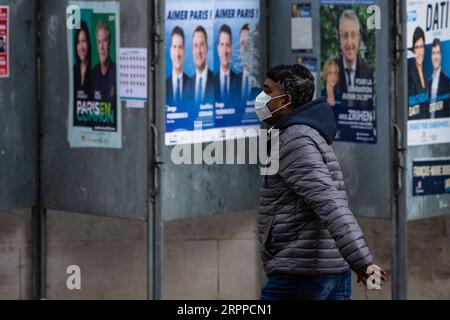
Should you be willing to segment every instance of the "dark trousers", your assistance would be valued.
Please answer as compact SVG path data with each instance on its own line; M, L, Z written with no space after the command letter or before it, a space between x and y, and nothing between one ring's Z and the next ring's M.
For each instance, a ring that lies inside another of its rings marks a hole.
M309 276L298 276L280 275L270 277L267 283L262 289L261 300L350 300L352 289L352 285L351 270L344 273L335 275L307 277Z

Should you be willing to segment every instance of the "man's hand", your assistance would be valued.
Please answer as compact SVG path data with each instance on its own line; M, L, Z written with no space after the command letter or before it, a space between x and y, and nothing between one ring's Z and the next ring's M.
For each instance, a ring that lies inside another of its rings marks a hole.
M387 279L387 272L382 269L378 266L373 264L364 268L357 273L358 278L357 279L357 283L362 283L370 290L377 289L381 289L384 283Z

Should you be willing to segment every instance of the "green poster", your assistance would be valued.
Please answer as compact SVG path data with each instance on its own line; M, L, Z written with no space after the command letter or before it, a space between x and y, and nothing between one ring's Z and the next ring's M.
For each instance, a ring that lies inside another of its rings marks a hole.
M76 2L69 4L79 7L80 24L72 29L68 28L69 86L68 139L70 146L74 148L92 147L109 148L121 148L122 144L120 102L118 92L117 61L120 32L119 2Z

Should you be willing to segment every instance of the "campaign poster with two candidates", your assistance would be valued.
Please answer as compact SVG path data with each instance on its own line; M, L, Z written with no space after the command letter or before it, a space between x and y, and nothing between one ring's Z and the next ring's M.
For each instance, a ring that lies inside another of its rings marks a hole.
M166 49L166 132L165 139L166 145L184 144L240 138L247 128L256 132L259 128L259 121L254 110L254 99L261 90L258 82L259 58L258 36L257 32L260 12L258 0L230 1L168 0L166 4L165 20Z
M120 19L119 14L120 10L118 2L74 2L69 5L76 5L80 10L80 23L79 28L68 29L69 93L68 140L71 148L91 147L106 148L122 148L122 141L121 112L117 76L118 47L120 43Z
M450 1L426 0L408 0L407 5L407 36L408 62L408 146L414 146L446 143L450 143L450 19Z
M322 96L326 98L335 115L338 131L335 140L340 141L358 143L377 144L376 82L376 53L375 32L367 27L367 22L371 14L367 8L376 2L369 0L354 1L337 0L321 0L320 15L321 30Z

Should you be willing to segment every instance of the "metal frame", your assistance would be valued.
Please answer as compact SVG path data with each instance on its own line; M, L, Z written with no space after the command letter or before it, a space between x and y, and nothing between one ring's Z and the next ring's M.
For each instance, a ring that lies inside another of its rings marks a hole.
M382 46L387 42L386 38L395 39L395 43L389 41L387 50L383 47L383 56L386 51L388 57L377 57L377 60L388 58L386 65L390 69L388 89L391 95L386 104L390 106L390 110L383 120L388 116L389 120L384 127L389 131L386 146L387 150L383 149L389 159L388 174L391 181L387 184L390 189L388 193L390 198L386 207L388 214L378 216L367 216L371 218L381 218L388 219L391 223L391 239L390 243L391 251L392 277L392 299L406 299L406 280L407 276L406 253L406 216L404 184L405 184L404 163L406 147L403 132L405 132L405 110L402 106L404 97L399 96L397 92L405 92L406 83L404 77L406 73L403 56L402 34L406 32L402 11L402 0L395 1L378 1L385 6L386 10L383 9L382 22L383 28L389 28L389 30L384 29L382 34L378 31L376 40L381 42L376 47ZM350 150L348 144L339 142L335 144L338 156L346 153ZM285 50L278 59L292 59L292 54ZM307 0L290 0L285 2L293 3L312 2ZM316 52L304 55L317 57L321 52L315 48ZM320 29L320 21L314 21L314 30ZM316 47L321 40L317 33L315 39ZM378 130L382 127L379 113ZM357 205L357 211L365 211L358 207L360 201L352 206ZM313 9L321 5L313 2ZM378 103L381 108L385 105ZM365 150L370 148L363 146ZM378 72L380 75L381 68Z

